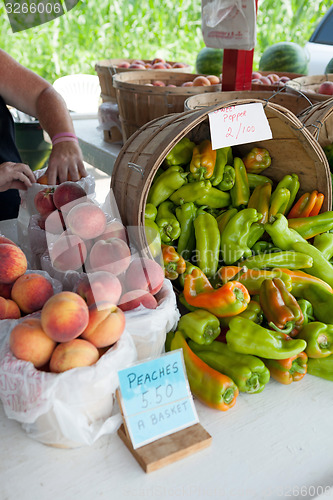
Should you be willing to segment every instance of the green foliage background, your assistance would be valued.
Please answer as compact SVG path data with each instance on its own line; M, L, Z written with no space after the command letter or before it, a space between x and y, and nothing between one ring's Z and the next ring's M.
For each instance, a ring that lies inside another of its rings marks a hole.
M197 53L204 45L201 30L201 0L85 0L65 15L38 27L16 33L12 32L4 7L5 1L0 7L0 46L20 62L52 82L57 78L66 74L83 73L95 73L94 66L97 61L107 58L127 57L149 59L155 57L164 57L169 60L189 62L194 67ZM319 20L331 5L331 0L259 0L257 22L257 44L255 50L254 69L256 69L262 52L267 46L280 41L294 41L303 46L309 38Z

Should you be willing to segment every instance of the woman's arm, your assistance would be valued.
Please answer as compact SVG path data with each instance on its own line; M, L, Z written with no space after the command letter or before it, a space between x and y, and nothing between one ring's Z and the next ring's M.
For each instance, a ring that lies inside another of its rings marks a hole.
M46 131L51 138L56 134L65 132L74 133L73 123L64 101L60 95L56 92L51 84L33 72L21 65L5 52L0 49L0 67L2 68L0 80L0 94L6 103L38 119L42 128ZM61 183L68 179L68 174L73 181L79 180L80 176L87 176L83 163L82 153L77 142L60 142L52 148L47 171L49 184L56 184L56 177Z

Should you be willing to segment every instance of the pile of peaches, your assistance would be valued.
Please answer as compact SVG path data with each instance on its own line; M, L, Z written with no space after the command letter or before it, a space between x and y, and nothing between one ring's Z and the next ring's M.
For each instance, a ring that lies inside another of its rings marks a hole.
M258 71L254 71L253 73L252 71L252 78L251 80L252 84L263 85L267 85L284 86L290 79L288 76L284 75L280 76L276 73L272 73L267 75L263 75L262 73Z
M126 228L117 220L108 221L107 216L99 206L87 198L84 189L75 182L68 181L53 188L44 188L35 195L35 205L40 214L40 223L50 237L49 252L53 267L61 272L77 270L84 270L73 291L54 292L51 281L40 274L27 271L27 260L23 251L13 242L4 237L0 237L0 319L16 319L25 316L13 329L10 335L10 348L17 358L32 362L36 368L57 373L76 367L93 365L107 349L118 341L124 331L126 322L126 312L141 305L151 310L157 307L156 295L162 287L164 280L164 269L152 259L131 255Z
M160 69L164 70L168 69L185 68L190 65L180 62L169 63L162 58L155 58L148 61L144 61L140 59L136 59L131 61L131 62L126 60L122 61L115 65L115 67L127 69L141 69L139 70L151 69L155 70Z
M170 87L183 87L204 86L208 86L220 84L222 80L215 75L198 75L192 80L186 81L179 85L165 83L164 81L158 80L154 80L149 83L144 84L147 86Z

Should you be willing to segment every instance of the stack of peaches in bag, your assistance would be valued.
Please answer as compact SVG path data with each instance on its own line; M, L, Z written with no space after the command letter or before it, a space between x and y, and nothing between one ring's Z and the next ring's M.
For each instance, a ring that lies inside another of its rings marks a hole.
M119 219L112 218L93 200L87 197L85 190L75 182L67 181L55 187L42 189L35 196L35 205L39 213L38 225L46 234L49 257L53 268L58 274L77 270L78 281L73 289L55 293L49 280L35 273L26 274L27 266L24 254L14 243L15 251L11 250L8 255L16 252L19 256L7 259L7 274L16 269L15 277L5 278L1 272L4 265L0 264L0 288L7 288L6 305L16 310L17 314L2 317L18 318L22 315L28 315L12 329L10 336L10 348L17 358L32 362L37 369L59 373L73 368L92 365L113 345L118 341L124 331L126 322L125 312L136 308L141 305L148 309L155 309L157 305L156 295L162 287L164 280L164 270L156 261L141 256L129 243L127 230ZM34 307L21 307L20 296L22 301L35 302ZM0 252L3 245L9 248L10 243L0 243ZM2 300L0 296L0 318Z

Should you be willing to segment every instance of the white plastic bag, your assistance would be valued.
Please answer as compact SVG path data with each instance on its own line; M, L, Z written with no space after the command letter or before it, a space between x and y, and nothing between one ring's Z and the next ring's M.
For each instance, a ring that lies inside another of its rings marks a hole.
M202 32L206 47L228 49L251 50L255 47L256 41L256 9L254 0L202 0Z
M138 359L134 343L129 333L125 330L118 342L111 348L92 366L72 369L60 374L48 373L35 369L32 363L16 359L11 352L9 345L10 330L21 320L2 320L0 327L0 397L7 417L20 422L29 436L45 444L61 447L75 447L92 444L102 435L115 432L121 423L121 416L118 409L114 408L115 398L115 392L118 385L118 370L130 365Z

